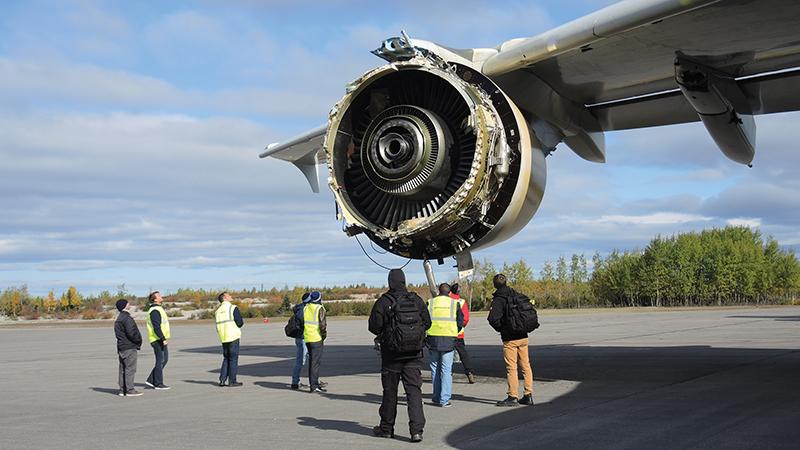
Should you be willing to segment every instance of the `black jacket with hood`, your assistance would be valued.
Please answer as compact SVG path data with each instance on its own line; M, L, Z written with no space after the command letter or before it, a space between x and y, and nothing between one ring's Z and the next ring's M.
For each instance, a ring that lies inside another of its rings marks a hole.
M416 293L407 291L405 277L402 269L392 269L389 273L388 280L389 290L376 301L372 308L368 323L369 331L380 338L388 330L390 318L389 313L389 308L393 301L405 295L411 296L417 304L420 311L420 319L423 326L426 330L431 326L431 319L425 303ZM420 364L422 356L422 351L411 353L394 353L381 346L382 367L391 370L398 371L405 365L411 363Z
M507 286L502 286L494 292L491 308L487 319L490 325L497 331L501 333L501 339L503 342L527 338L529 333L521 332L515 332L509 329L508 322L504 318L507 311L506 306L507 302L512 298L514 291Z

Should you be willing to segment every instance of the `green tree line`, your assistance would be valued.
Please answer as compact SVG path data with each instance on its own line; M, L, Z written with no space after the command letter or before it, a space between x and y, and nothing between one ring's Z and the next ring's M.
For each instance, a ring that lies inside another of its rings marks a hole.
M800 290L800 265L793 251L781 249L773 238L763 238L759 231L743 227L731 227L679 234L671 237L656 236L644 250L613 251L604 258L596 253L591 259L592 272L584 255L573 254L569 259L561 256L554 262L545 262L537 278L524 260L501 266L499 271L507 275L511 286L535 299L539 307L550 308L597 306L697 306L753 304L796 304ZM492 278L499 270L489 261L478 263L471 285L474 309L487 309L493 292Z

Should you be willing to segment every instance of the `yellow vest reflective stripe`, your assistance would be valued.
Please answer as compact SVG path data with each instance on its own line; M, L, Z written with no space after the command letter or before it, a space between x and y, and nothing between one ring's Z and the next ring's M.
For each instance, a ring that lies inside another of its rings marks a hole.
M321 342L322 338L319 325L319 311L323 309L322 305L310 303L304 306L303 314L304 320L304 340L306 343Z
M153 326L151 320L150 315L153 310L157 310L161 317L161 322L160 327L165 339L169 340L171 336L170 331L170 327L168 318L165 310L161 306L157 305L153 305L147 312L147 321L146 319L149 342L151 343L160 340L160 338L156 334Z
M237 307L228 301L223 301L215 313L216 328L220 339L222 343L233 342L241 337L241 329L236 324L234 318L234 309Z
M457 310L459 305L458 301L447 296L438 296L428 301L428 307L431 318L432 324L426 333L430 336L440 336L457 337L458 333L457 316Z

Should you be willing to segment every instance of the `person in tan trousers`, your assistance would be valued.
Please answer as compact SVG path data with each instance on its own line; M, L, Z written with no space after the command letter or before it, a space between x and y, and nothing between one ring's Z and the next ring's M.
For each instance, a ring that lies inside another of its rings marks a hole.
M489 323L496 331L500 332L503 345L503 355L506 366L508 390L506 399L497 402L497 406L533 405L533 373L530 362L528 347L528 333L515 331L510 328L506 319L507 309L506 305L514 299L515 291L507 286L507 277L502 274L497 274L493 279L493 283L496 290L493 295L492 305L488 318ZM518 366L522 369L524 381L523 397L519 397Z

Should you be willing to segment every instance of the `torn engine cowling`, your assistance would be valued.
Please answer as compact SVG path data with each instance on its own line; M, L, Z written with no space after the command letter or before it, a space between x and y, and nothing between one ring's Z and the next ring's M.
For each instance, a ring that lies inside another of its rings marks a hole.
M324 146L329 170L329 183L351 235L363 232L373 241L391 253L417 259L439 259L499 242L512 236L532 218L543 196L546 176L544 154L517 107L484 75L465 64L447 62L428 52L418 52L405 60L391 63L368 72L349 86L346 94L331 112Z

